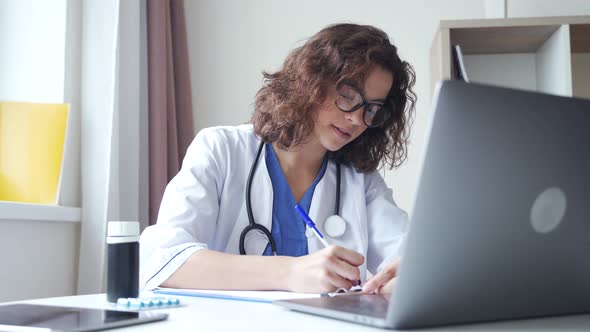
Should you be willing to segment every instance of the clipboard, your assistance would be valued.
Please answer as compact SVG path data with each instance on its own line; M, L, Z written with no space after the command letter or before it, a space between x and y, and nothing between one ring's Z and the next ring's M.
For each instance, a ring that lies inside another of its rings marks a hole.
M159 287L153 290L153 294L161 294L179 296L197 297L215 299L253 302L266 303L271 303L278 300L310 298L315 298L320 297L320 294L304 293L297 293L281 291L239 291L217 290L189 289L180 289Z

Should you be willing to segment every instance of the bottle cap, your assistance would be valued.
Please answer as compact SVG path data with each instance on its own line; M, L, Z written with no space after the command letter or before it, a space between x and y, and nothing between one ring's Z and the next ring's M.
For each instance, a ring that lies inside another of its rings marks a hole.
M139 236L139 222L133 221L108 221L107 237L122 237Z

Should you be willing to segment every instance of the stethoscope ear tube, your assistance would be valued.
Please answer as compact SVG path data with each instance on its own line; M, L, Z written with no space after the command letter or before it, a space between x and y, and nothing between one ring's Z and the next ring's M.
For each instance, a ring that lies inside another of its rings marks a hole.
M257 224L252 224L254 225L248 225L242 232L240 236L240 240L239 244L240 254L242 255L246 255L245 246L245 238L248 232L255 230L258 231L262 232L267 238L268 239L271 246L271 250L274 256L276 256L277 255L276 248L272 235L268 230L267 228L261 225Z
M337 178L336 183L336 197L335 202L334 215L339 215L340 194L341 174L341 168L340 163L336 163L337 170L336 175Z
M251 204L251 190L253 177L259 158L264 147L264 142L261 142L258 149L256 157L251 167L248 178L247 182L246 199L246 206L249 223L249 225L244 229L240 235L239 248L241 255L246 255L245 246L245 238L248 232L254 230L258 230L265 234L270 244L273 255L277 256L276 250L276 246L272 235L267 228L261 225L255 224Z
M250 193L252 185L253 176L261 153L264 146L264 142L261 142L258 149L256 157L253 163L249 172L246 188L246 203L247 213L249 221L249 225L251 226L255 224L252 211L251 202L251 193Z

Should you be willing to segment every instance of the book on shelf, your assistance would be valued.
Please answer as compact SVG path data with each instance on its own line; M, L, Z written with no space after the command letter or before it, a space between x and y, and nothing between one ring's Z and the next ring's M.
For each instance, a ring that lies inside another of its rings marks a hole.
M469 78L468 78L466 70L463 56L460 45L453 45L452 50L452 64L451 69L452 73L451 74L453 79L462 80L469 83Z

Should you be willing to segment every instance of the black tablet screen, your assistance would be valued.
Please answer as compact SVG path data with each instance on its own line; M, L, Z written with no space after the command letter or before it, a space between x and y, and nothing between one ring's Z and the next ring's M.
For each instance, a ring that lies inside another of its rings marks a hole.
M69 331L92 331L110 328L132 325L166 319L168 314L149 312L130 312L111 310L75 308L26 304L0 305L0 327L6 328L11 326L26 327L37 327L48 328L52 330Z

